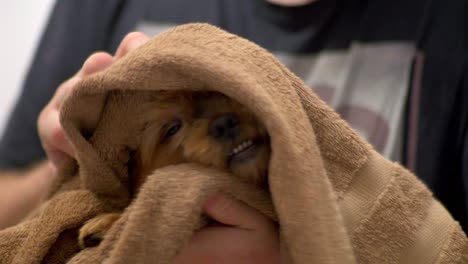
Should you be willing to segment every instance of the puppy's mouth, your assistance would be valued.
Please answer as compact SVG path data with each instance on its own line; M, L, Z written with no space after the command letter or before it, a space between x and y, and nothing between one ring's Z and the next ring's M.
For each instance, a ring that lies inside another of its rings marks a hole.
M257 150L261 144L261 140L259 139L248 139L243 141L234 147L231 151L228 156L228 163L235 162L242 162L250 159L254 157L257 151Z

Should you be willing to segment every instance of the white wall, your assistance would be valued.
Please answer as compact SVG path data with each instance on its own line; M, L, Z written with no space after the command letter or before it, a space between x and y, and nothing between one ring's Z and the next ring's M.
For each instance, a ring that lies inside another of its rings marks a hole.
M0 10L0 75L2 82L0 89L0 135L4 128L6 120L20 91L23 80L44 27L53 4L56 0L17 0L9 1L5 0L1 1Z

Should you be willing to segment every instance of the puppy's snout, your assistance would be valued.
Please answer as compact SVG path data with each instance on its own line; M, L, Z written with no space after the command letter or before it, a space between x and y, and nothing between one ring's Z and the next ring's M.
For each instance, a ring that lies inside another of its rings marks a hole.
M235 114L229 113L230 114L225 114L217 117L213 119L209 127L209 134L214 138L220 140L227 140L236 138L240 133L239 121L239 117Z

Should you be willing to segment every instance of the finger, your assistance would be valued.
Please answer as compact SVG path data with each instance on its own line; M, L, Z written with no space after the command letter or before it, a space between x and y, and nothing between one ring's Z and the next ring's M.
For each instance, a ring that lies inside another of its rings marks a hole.
M57 112L53 114L54 124L55 125L52 129L51 134L51 140L53 147L63 152L72 157L76 156L74 150L61 125L60 122L59 112Z
M60 85L50 102L44 109L39 118L39 130L43 127L43 132L47 140L51 140L58 139L57 144L68 142L65 138L64 134L60 125L59 116L59 112L62 104L69 95L70 95L71 91L81 79L81 77L100 71L108 67L112 64L113 60L112 56L104 52L100 52L92 55L87 59L77 74ZM69 155L71 152L70 144L64 145L63 151ZM56 142L54 141L46 141L49 142Z
M40 137L42 142L44 146L50 148L54 146L54 139L57 138L61 139L62 138L60 134L61 127L59 117L59 111L62 103L64 99L67 95L69 89L71 89L78 80L78 78L71 78L61 85L57 90L55 94L51 100L41 112L39 116L37 125Z
M113 57L109 54L105 52L97 52L93 54L92 54L84 63L82 67L76 75L76 76L81 77L95 73L103 70L110 66L113 62L114 61Z
M66 154L72 157L75 156L74 150L70 142L66 136L60 123L59 116L61 107L66 98L70 95L71 91L84 76L98 72L110 66L113 62L113 58L110 54L102 52L98 52L91 55L85 62L80 70L71 78L60 85L51 100L46 106L40 114L37 125L42 144L49 158L55 166L59 166Z
M56 108L60 108L63 102L68 96L75 85L85 76L101 71L105 69L111 65L113 61L113 57L109 54L104 52L99 52L91 55L84 63L81 69L71 78L62 83L58 88L55 93L49 105Z
M74 150L64 132L59 120L59 111L52 110L47 112L41 121L40 131L41 138L45 148L48 152L48 154L52 154L51 152L59 151L64 153L74 158ZM61 153L57 153L58 155Z
M46 107L47 108L59 109L63 103L70 93L72 88L82 79L78 76L74 76L63 83L58 87L53 97L49 103Z
M259 227L263 227L270 222L266 217L259 212L253 208L229 195L223 194L217 194L207 199L205 203L203 209L206 214L215 220L223 224L234 226L245 229L255 229Z
M150 38L146 35L140 32L133 32L126 35L120 44L115 54L115 58L120 58L127 54L129 52L137 48L147 42Z

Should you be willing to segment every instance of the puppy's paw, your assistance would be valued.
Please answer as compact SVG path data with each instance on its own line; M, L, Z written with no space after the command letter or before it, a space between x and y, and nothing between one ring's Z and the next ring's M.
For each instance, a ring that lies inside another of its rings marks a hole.
M89 220L82 226L79 232L79 236L78 241L81 248L83 249L87 247L93 247L98 245L103 239L108 230L110 229L113 223L119 219L120 215L119 213L107 213L109 214L104 214L96 216L96 217Z

